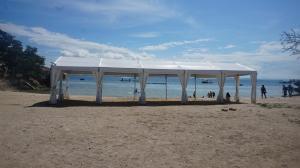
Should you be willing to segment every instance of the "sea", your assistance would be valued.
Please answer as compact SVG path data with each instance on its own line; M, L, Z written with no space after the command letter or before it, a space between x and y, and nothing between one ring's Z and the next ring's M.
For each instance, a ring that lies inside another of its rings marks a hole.
M102 89L104 97L132 97L137 96L140 92L140 87L138 77L118 76L108 76L104 76L103 83L103 89ZM149 76L146 87L146 98L177 98L181 96L181 85L178 77L172 76ZM69 91L70 95L82 95L91 96L96 95L96 83L95 76L91 75L69 75ZM218 83L217 79L196 78L192 77L189 80L187 90L188 96L193 96L194 90L196 90L196 97L207 97L207 92L212 91L218 94ZM278 79L257 79L257 96L260 96L260 89L261 85L265 85L267 92L267 97L280 97L282 94L282 80ZM241 77L240 82L240 97L250 97L251 91L251 84L250 77L247 78ZM226 78L224 90L224 94L225 93L229 92L233 97L235 93L235 82L234 78Z

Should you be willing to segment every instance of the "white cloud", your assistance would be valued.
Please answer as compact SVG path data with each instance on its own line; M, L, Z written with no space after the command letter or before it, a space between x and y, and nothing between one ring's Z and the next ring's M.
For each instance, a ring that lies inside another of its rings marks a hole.
M181 14L176 10L171 8L169 4L165 4L163 1L151 0L110 0L106 1L90 0L50 0L46 1L40 1L39 5L47 8L51 7L54 9L59 10L59 12L70 11L74 12L74 15L78 15L82 18L86 18L88 22L92 22L105 23L105 25L115 25L129 27L136 25L159 22L168 19L176 17ZM35 0L31 2L36 4Z
M167 18L173 16L177 13L174 11L169 9L163 4L158 1L146 0L140 1L142 0L121 0L99 1L74 0L72 0L70 4L69 2L65 5L67 5L72 8L74 8L80 10L84 12L93 13L112 14L117 15L132 14L149 15L163 17Z
M229 49L237 47L236 46L232 44L228 44L230 45L225 45L227 46L223 47L225 49Z
M266 42L261 44L258 49L258 53L263 54L270 54L275 53L275 54L279 52L282 52L282 44L281 46L280 42L274 41L270 42Z
M250 41L250 43L255 44L263 44L268 42L265 41Z
M132 37L143 38L154 38L159 36L159 33L155 32L144 32L140 33L137 33L129 35Z
M51 32L41 27L27 27L13 24L9 23L0 23L0 27L2 30L15 35L27 37L30 41L39 45L60 49L62 56L78 56L82 57L91 56L103 57L116 58L125 58L132 59L139 58L143 59L144 58L149 58L153 56L143 52L138 53L130 50L126 48L118 47L113 46L94 42L83 40L70 37L64 34L59 33Z
M289 61L295 59L295 57L288 56L285 54L281 52L281 47L280 42L277 42L274 41L270 42L266 42L265 44L261 44L256 50L252 52L236 51L229 53L215 53L201 52L197 51L195 52L192 50L188 50L184 52L183 53L182 57L187 57L193 59L203 59L218 62L237 62L249 64L253 63L252 64L254 65L258 63L268 62L272 62Z
M261 77L276 78L276 77L293 78L299 77L299 73L295 76L295 72L300 72L300 68L298 66L294 66L287 69L283 70L278 67L274 66L275 64L279 64L289 65L293 64L298 61L294 55L294 57L284 53L282 51L280 42L274 41L266 42L260 45L256 50L252 52L236 51L228 53L221 53L201 52L197 51L199 50L194 50L194 51L190 49L185 51L179 56L176 58L183 58L191 60L199 61L222 62L235 62L243 64L255 69L258 70ZM286 75L282 75L283 74L284 71Z
M92 0L23 0L20 2L27 3L28 6L33 5L48 9L55 9L55 12L65 12L68 14L72 13L69 18L73 19L75 21L82 23L94 24L104 26L132 27L142 25L155 23L164 21L170 19L175 19L180 22L193 27L198 26L197 20L191 16L184 13L180 7L175 4L177 3L172 1L158 0Z
M166 50L170 48L172 48L178 46L186 45L191 44L203 42L211 41L211 39L207 38L203 39L190 40L180 41L175 41L163 43L155 45L151 45L145 46L140 48L140 50L147 51L157 51Z
M198 21L194 18L190 16L186 17L185 16L184 20L187 24L193 27L199 27L199 25Z
M190 48L184 51L183 53L206 53L210 50L207 48L199 47L201 48Z

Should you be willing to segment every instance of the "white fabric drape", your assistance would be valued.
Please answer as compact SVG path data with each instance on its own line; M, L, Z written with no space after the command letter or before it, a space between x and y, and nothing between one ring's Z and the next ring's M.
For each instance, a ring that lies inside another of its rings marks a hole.
M62 102L64 98L63 87L63 73L60 73L59 78L59 99L58 97L59 102Z
M238 75L236 76L235 77L236 90L235 93L235 100L238 104L239 102L239 92L240 80L240 76Z
M96 102L97 104L101 104L102 102L102 82L104 74L104 73L99 70L96 72L96 93L97 91L96 96Z
M217 99L218 104L219 103L223 103L224 101L224 96L223 98L224 92L225 77L224 72L221 72L220 77L218 79L219 91Z
M252 86L251 91L251 103L256 103L256 88L257 76L257 72L253 72L251 75L251 82Z
M183 103L187 103L188 102L187 89L186 91L187 87L187 86L189 78L189 73L186 71L181 72L183 73L178 74L181 84L182 88L181 102Z
M139 80L140 84L141 94L139 99L140 103L144 104L146 99L146 94L145 90L148 77L148 75L143 69L143 72L139 74Z
M64 97L67 99L69 99L69 79L68 74L65 74L65 92Z
M56 104L57 102L57 82L59 79L61 71L56 69L55 65L52 65L51 70L50 74L51 73L50 79L51 83L50 96L50 104Z

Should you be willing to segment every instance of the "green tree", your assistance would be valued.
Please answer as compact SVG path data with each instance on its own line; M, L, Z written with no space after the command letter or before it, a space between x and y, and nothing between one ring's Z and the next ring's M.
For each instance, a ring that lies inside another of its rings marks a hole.
M23 49L22 44L21 42L14 39L14 37L5 32L1 30L0 31L0 59L1 69L5 72L3 73L8 73L14 75L16 74L16 66L19 59L22 55L23 53Z
M43 84L48 86L49 71L45 71L46 68L44 66L45 59L37 54L38 50L34 47L28 46L24 49L21 42L17 40L11 35L5 32L0 29L0 72L6 77L8 76L9 79L14 80L37 81Z

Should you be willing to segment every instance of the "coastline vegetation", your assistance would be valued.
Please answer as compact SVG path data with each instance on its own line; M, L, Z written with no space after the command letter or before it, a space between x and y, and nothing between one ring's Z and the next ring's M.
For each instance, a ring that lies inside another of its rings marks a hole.
M30 46L23 47L22 43L14 38L15 37L5 32L0 29L0 78L2 81L2 83L7 83L11 87L22 90L35 90L37 91L48 90L50 81L50 69L45 66L45 58L37 54L38 51L37 48Z

